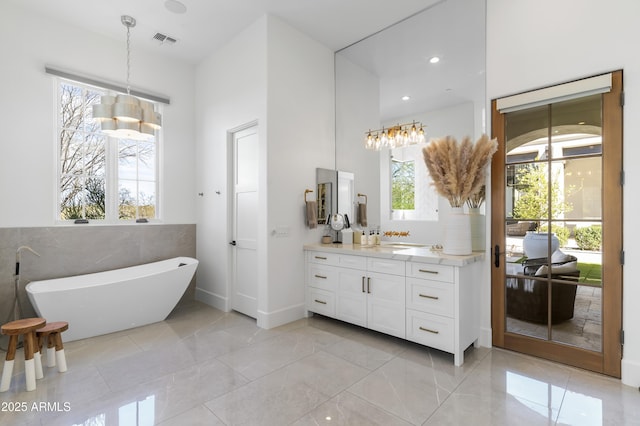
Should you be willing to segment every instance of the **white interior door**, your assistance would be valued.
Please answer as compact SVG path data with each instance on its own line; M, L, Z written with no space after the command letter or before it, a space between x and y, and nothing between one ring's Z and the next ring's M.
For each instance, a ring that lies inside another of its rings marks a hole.
M233 270L231 296L231 305L232 309L254 318L257 318L258 273L257 239L258 235L258 152L259 148L257 126L233 133L233 225L232 258Z

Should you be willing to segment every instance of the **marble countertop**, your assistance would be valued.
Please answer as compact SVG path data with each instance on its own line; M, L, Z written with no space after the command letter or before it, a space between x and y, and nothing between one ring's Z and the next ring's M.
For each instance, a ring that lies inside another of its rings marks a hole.
M450 255L444 254L439 251L432 251L429 246L412 245L408 244L404 245L391 243L371 246L355 244L325 244L318 243L304 245L304 250L309 250L362 256L377 257L407 261L456 266L464 266L484 259L485 253L480 251L467 255Z

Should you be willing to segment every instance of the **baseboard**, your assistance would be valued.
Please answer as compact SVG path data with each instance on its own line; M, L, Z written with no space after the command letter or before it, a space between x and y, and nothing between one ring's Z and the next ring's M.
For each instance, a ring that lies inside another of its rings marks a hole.
M640 388L640 362L623 359L621 365L621 380L623 384L638 388Z
M195 292L195 299L225 312L230 311L229 307L228 298L213 293L200 288L196 287Z
M485 328L481 327L480 330L480 334L478 340L478 342L479 346L484 347L491 348L492 346L492 329L490 328Z
M271 312L267 312L259 310L258 311L257 325L262 328L267 329L273 328L304 318L306 313L306 308L304 303L291 306Z

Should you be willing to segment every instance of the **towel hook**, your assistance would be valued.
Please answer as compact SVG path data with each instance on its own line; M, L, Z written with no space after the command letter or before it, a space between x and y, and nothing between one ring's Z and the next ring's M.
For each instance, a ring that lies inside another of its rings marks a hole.
M359 193L358 192L357 197L364 197L365 201L364 204L367 204L367 195L365 194Z
M307 189L306 189L304 193L304 201L306 204L307 200L307 194L309 193L313 193L313 190Z

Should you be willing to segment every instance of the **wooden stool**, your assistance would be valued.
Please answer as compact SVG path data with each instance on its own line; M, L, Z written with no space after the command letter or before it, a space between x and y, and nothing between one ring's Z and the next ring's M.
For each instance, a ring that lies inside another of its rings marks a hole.
M28 318L10 322L1 326L1 333L10 336L9 341L6 358L0 383L0 393L9 390L12 376L16 350L19 336L23 335L25 365L26 391L34 391L36 387L35 377L42 378L42 367L40 357L39 349L36 345L36 340L35 331L46 324L46 320L42 318Z
M47 341L47 367L54 367L57 360L58 371L63 372L67 371L66 359L62 342L61 333L68 329L68 323L62 321L60 322L52 322L41 328L36 331L37 342L39 350L42 351L44 342Z

